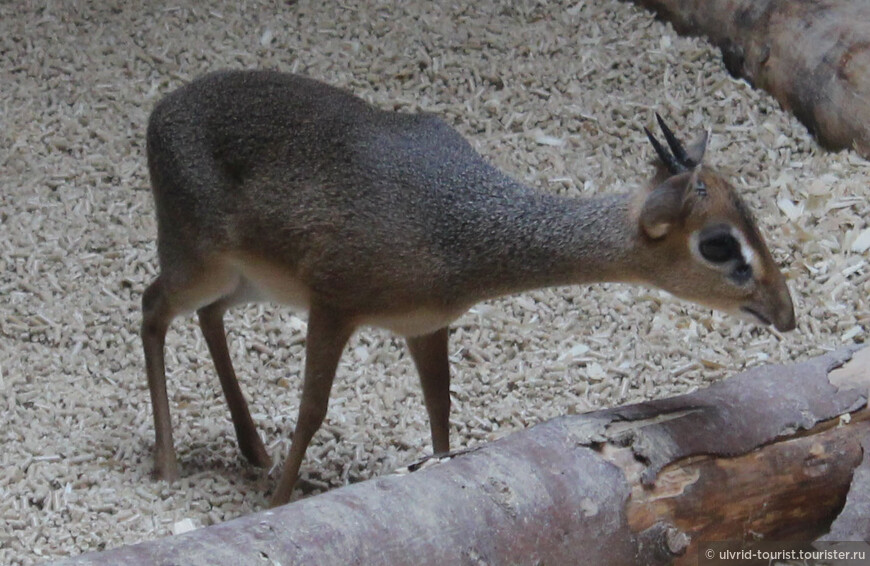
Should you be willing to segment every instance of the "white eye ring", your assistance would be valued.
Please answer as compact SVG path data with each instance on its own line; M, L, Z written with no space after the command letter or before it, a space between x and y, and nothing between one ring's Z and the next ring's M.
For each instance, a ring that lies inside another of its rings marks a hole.
M738 241L740 249L740 254L744 263L751 267L753 273L757 273L761 270L755 261L755 254L741 231L729 225L728 233ZM710 263L700 252L700 230L693 233L689 238L688 243L691 254L698 260L710 265Z

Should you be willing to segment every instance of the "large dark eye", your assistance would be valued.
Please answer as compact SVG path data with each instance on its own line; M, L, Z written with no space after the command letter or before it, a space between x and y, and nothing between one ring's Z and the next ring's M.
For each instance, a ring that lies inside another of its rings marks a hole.
M742 259L740 244L734 237L729 234L720 234L703 239L699 244L699 250L703 258L713 263L723 263L735 259Z

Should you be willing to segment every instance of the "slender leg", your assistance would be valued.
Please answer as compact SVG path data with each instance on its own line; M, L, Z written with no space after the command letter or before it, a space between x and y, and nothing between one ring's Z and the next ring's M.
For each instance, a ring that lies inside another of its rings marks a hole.
M247 403L243 395L233 368L227 344L223 320L223 316L228 304L223 299L197 310L199 322L218 375L223 392L229 407L233 423L241 452L249 462L256 466L268 468L271 464L271 460L251 418Z
M141 332L144 349L147 375L152 404L156 436L155 449L155 475L160 479L171 481L178 479L178 465L173 443L171 422L166 385L164 352L165 336L173 316L160 278L158 277L146 290L143 296L143 321Z
M444 327L431 334L407 338L407 343L421 380L425 404L429 415L434 454L443 453L449 451L449 424L450 398L449 394L450 374L448 355L448 329Z
M306 349L305 375L297 422L291 444L290 452L285 462L280 480L269 504L273 507L287 503L290 499L304 455L311 440L326 416L330 392L339 360L345 345L353 330L352 326L335 312L312 304L309 314Z

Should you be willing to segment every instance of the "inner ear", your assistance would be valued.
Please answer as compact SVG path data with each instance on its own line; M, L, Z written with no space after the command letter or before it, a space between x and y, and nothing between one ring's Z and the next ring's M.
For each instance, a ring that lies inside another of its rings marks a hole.
M652 190L647 196L643 204L639 217L639 222L644 232L649 238L658 239L663 237L682 221L686 213L687 202L686 193L693 177L692 173L685 173L671 177Z

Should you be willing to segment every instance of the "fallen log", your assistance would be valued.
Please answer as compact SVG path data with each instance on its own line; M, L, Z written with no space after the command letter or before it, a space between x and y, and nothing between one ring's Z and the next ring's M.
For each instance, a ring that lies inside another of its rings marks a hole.
M823 146L833 149L855 148L864 158L870 158L870 23L870 3L850 0L806 0L798 2L783 0L632 0L671 22L680 34L706 37L721 50L725 64L731 74L769 92L804 124Z
M813 539L825 534L841 513L845 518L840 534L869 539L865 493L850 493L851 482L867 482L862 444L870 440L870 347L855 353L847 349L794 365L760 367L687 395L585 414L557 418L473 450L422 465L418 471L375 479L189 533L75 558L62 564L93 565L185 564L190 565L287 564L322 565L343 564L437 565L444 564L609 564L696 564L704 540Z

